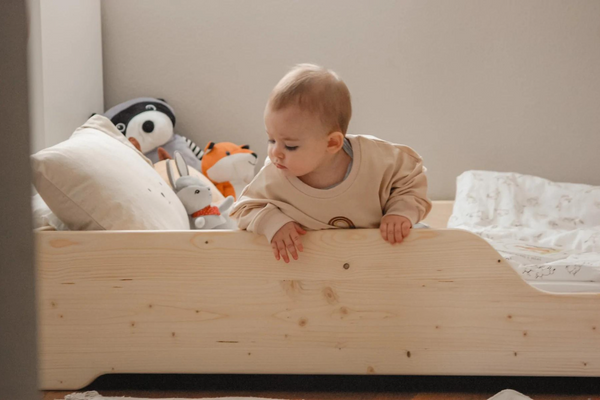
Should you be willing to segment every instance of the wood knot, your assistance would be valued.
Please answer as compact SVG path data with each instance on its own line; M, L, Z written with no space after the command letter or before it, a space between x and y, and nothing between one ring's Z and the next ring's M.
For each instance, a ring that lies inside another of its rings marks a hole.
M508 315L507 317L508 319L512 319L512 315Z
M516 357L518 353L516 352L514 352L514 356Z
M299 321L298 325L302 327L306 326L307 322L308 321L304 318L301 318Z
M57 240L52 240L48 243L54 248L62 248L78 244L79 243L75 242L65 239L55 239Z
M528 335L527 331L523 332L523 335L524 337Z
M373 374L375 373L375 369L371 366L370 365L367 369L367 374Z
M135 322L131 322L131 327L135 327Z
M345 263L343 266L343 268L347 270L348 269L350 268L350 264L349 263Z
M285 280L281 283L283 287L283 288L288 295L291 296L295 296L301 293L303 289L302 283L301 281L293 280Z
M173 336L171 337L173 337L177 336L176 335L175 331L174 333L173 331L171 335Z
M411 352L409 351L406 352L407 358L410 358L411 356Z
M347 308L345 307L341 307L340 309L340 313L343 315L348 315L349 312Z
M323 294L329 304L334 304L338 302L338 297L331 287L327 287L323 290Z

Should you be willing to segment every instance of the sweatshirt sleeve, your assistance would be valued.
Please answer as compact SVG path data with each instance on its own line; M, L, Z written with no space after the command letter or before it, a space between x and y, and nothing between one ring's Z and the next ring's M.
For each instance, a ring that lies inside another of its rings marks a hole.
M403 216L409 219L413 225L423 220L427 215L431 209L432 205L427 196L427 184L426 169L423 165L421 157L409 148L400 149L400 154L397 158L389 191L390 195L384 205L384 215L398 215Z
M250 231L261 235L265 235L269 243L280 228L287 223L294 220L282 212L277 205L277 201L270 200L266 191L265 178L260 174L265 171L261 171L257 176L244 190L241 194L240 198L234 205L230 213L230 217L236 221L239 229Z
M265 200L261 201L242 196L239 203L236 204L230 215L232 219L236 220L239 228L245 230L266 236L269 243L280 228L287 223L295 220L282 213L279 208Z

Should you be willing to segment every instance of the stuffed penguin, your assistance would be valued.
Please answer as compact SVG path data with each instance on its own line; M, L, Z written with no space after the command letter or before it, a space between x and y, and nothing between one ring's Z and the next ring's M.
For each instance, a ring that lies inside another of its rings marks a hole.
M138 142L142 153L154 163L159 161L158 147L164 148L169 154L174 154L176 150L183 156L187 164L196 169L201 170L200 154L202 149L189 139L183 136L173 133L176 120L173 108L163 99L147 97L140 97L116 105L105 112L104 116L110 119L120 132L129 139L133 138Z

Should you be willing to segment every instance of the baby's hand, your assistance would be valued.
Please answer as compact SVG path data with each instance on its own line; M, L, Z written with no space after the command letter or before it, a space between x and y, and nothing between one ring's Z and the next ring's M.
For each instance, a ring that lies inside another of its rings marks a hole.
M305 232L298 223L292 221L287 223L279 229L272 239L271 244L275 258L279 261L281 256L287 264L290 261L287 253L288 250L294 259L295 260L299 259L296 251L296 247L301 252L304 250L299 236L307 233Z
M380 225L380 231L382 236L384 240L392 244L396 243L400 243L409 235L412 224L410 220L404 216L394 215L387 215L382 218Z

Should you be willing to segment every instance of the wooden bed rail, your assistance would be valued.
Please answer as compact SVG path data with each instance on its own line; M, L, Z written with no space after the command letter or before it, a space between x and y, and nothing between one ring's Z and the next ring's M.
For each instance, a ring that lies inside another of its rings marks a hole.
M38 264L39 337L41 389L78 389L104 373L272 373L295 374L387 374L600 376L600 294L552 294L538 291L525 282L484 240L463 230L414 230L403 244L392 246L382 240L378 230L336 230L311 232L303 237L305 250L297 261L287 264L275 261L266 239L247 232L201 231L171 232L37 232Z

